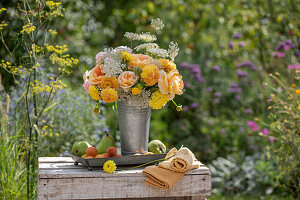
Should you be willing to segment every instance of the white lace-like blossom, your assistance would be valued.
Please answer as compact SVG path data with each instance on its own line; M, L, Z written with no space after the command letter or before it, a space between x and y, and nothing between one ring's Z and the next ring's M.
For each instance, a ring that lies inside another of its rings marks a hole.
M172 61L174 61L174 60L177 55L179 51L179 49L178 44L172 41L171 41L169 45L168 53L170 58L171 58Z
M148 90L143 89L140 94L136 95L134 95L130 92L132 91L126 92L121 88L119 88L118 90L117 88L118 96L118 100L121 101L128 101L129 105L141 107L139 108L145 108L149 107L149 103L151 94L152 93Z
M126 37L131 40L139 40L139 34L130 32L127 32L123 35Z
M154 55L154 56L163 57L168 57L168 51L164 49L157 48L151 49L147 50L147 52L148 52Z
M149 49L158 48L160 47L155 43L146 43L144 44L139 45L133 49L137 50L135 51L142 51L140 50L147 49L145 50Z
M152 42L157 40L156 36L151 34L148 32L144 33L139 34L139 40L146 42Z
M105 49L104 51L105 53L102 59L103 63L102 67L101 68L102 72L108 77L112 77L113 76L115 77L123 72L123 68L124 70L126 66L125 64L122 64L122 61L120 57L119 53L123 51L119 50L113 49Z
M156 40L157 39L155 35L153 35L148 32L139 34L130 32L126 32L124 36L131 40L138 40L146 42L152 42Z
M164 25L165 26L162 21L161 19L157 18L156 19L152 19L151 21L151 25L154 29L159 30L159 29L163 29Z

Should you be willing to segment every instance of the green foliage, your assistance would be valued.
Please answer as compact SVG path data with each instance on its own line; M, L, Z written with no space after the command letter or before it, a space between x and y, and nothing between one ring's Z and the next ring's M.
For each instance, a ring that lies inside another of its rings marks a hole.
M7 114L8 108L7 106L6 109L3 109L1 101L0 102L0 155L0 170L1 174L0 181L0 199L20 199L26 195L26 166L24 148L24 144L22 140L23 136L20 134L23 127L17 129L16 132L10 132L8 128L8 118ZM8 98L6 102L9 102Z
M300 187L299 189L300 181L300 152L299 154L300 146L300 91L295 85L299 86L300 76L299 70L296 74L295 79L287 81L283 79L278 73L275 75L270 75L274 80L273 94L271 94L270 104L269 109L273 110L270 116L273 122L271 126L272 133L275 139L275 145L270 147L271 153L269 157L275 164L279 173L277 177L281 185L281 187L288 191L296 197L300 195Z
M213 192L218 193L230 195L240 194L241 195L249 195L253 197L262 197L270 195L277 187L275 179L276 175L276 171L272 165L272 163L264 159L259 154L255 154L251 156L236 156L230 155L225 158L218 158L208 167L212 170L213 182Z

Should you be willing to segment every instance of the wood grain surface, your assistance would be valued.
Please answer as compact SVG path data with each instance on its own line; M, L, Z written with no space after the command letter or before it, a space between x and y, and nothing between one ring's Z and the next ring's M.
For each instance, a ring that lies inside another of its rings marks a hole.
M169 190L155 188L145 184L145 176L142 172L143 168L117 172L112 174L107 174L100 168L96 168L90 171L81 165L75 166L73 160L68 157L44 157L39 158L38 183L38 199L114 199L147 199L151 200L158 199L203 199L211 193L211 172L207 167L203 166L198 169L192 170L189 172L181 179Z

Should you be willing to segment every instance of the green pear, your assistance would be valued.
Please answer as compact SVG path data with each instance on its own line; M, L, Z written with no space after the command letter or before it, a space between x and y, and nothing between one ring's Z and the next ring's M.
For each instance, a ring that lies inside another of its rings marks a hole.
M105 135L106 134L101 140L97 147L98 153L99 154L107 153L107 149L111 147L115 147L114 142L114 141L113 137L109 135L107 131L105 131Z
M152 140L148 145L148 151L149 151L155 154L162 154L166 152L166 146L159 140Z
M85 154L85 150L89 147L91 147L91 146L88 142L84 141L77 141L79 142L75 142L73 145L72 150L72 154L79 156L81 156Z

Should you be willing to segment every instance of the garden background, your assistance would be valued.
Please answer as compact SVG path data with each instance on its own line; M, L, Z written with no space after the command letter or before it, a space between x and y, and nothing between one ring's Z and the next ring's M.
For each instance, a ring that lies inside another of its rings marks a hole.
M175 98L176 102L183 106L183 111L177 112L175 106L170 103L161 110L152 111L150 133L150 139L158 139L164 142L168 148L186 146L194 152L196 157L211 168L213 179L213 195L209 199L258 199L298 199L300 191L300 161L299 157L300 139L300 63L300 2L296 0L224 0L220 1L200 0L108 1L68 0L62 1L27 1L5 0L0 3L0 34L1 39L0 54L0 101L1 116L0 149L0 199L36 199L37 157L46 156L63 156L63 151L69 151L74 141L84 140L96 145L107 130L119 141L117 113L111 104L102 105L100 114L93 113L94 106L82 86L84 72L93 68L95 64L95 55L107 46L132 45L123 36L125 32L149 32L151 19L160 18L165 24L165 28L159 33L158 42L162 47L167 47L172 40L178 43L180 51L175 61L178 69L183 76L185 87L184 94Z

